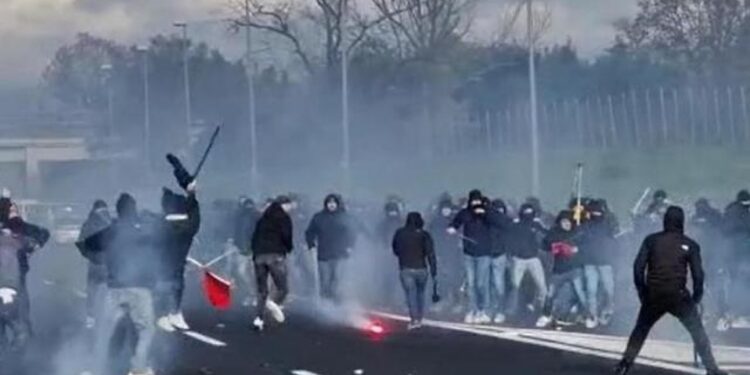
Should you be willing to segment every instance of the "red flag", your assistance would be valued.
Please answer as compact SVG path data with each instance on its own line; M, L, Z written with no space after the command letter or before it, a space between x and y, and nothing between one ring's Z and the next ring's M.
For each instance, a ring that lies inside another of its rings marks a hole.
M229 309L231 305L231 283L228 281L214 274L207 270L204 270L203 285L205 294L211 305L218 309L223 310Z

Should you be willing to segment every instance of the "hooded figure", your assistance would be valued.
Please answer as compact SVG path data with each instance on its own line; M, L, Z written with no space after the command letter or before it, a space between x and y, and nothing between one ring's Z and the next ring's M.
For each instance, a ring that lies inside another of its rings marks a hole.
M546 234L546 230L539 222L537 212L533 205L526 203L519 208L519 217L510 230L510 247L509 252L512 258L510 275L511 273L512 292L510 313L517 316L521 291L521 283L525 275L529 274L536 288L535 299L539 307L542 307L547 297L547 287L544 268L539 255L542 240Z
M449 196L445 196L436 206L428 226L428 232L432 235L434 243L437 260L438 263L445 266L440 267L439 273L439 277L445 298L445 306L451 307L458 311L461 307L461 294L460 290L463 279L463 259L460 248L460 240L454 236L447 233L447 230L451 223L455 214L455 208L452 201ZM441 307L444 305L439 305L436 307Z
M485 198L479 190L471 190L468 196L467 207L461 210L454 218L447 231L450 235L457 235L459 230L463 231L462 237L463 241L464 263L469 299L469 310L464 319L467 324L482 324L492 322L489 316L490 302L489 288L493 241L493 234L496 227L501 229L510 227L508 219L489 207L489 200Z
M94 204L86 220L82 226L77 243L76 243L82 255L88 260L87 283L87 310L86 325L89 329L94 327L96 319L100 312L106 287L107 274L102 252L90 251L85 244L86 239L105 229L110 226L112 221L108 209L107 204L101 200L97 200Z
M265 211L257 223L252 239L253 258L257 292L256 316L253 324L257 330L262 330L264 326L264 315L267 308L276 320L281 323L285 318L281 307L288 293L288 272L286 258L293 249L293 226L291 218L288 213L292 208L292 202L287 196L281 196L274 201ZM277 291L272 298L268 299L269 294L268 281L269 275L273 281Z
M665 213L662 231L648 236L643 242L633 267L635 285L642 304L635 327L631 335L622 359L616 370L617 375L623 375L628 373L654 324L664 315L668 313L676 317L689 332L696 348L709 375L727 374L718 368L697 307L702 300L704 276L699 245L684 234L684 225L685 215L681 208L671 205ZM693 280L693 288L692 295L687 288L687 277L689 271Z
M407 215L406 224L393 235L392 246L393 252L398 259L401 283L406 296L411 320L408 328L413 329L421 326L424 315L425 293L428 275L432 275L433 279L437 276L437 263L435 255L433 241L429 233L423 230L424 222L420 214L416 212L412 212Z
M130 317L136 332L134 355L131 360L131 372L136 373L152 373L149 363L151 346L155 333L156 324L152 291L156 285L160 251L156 232L159 226L157 222L151 222L138 215L137 204L134 198L125 192L117 200L116 207L118 216L109 227L85 239L83 244L92 252L100 252L107 271L107 295L101 321L97 329L94 359L96 363L95 372L102 373L107 366L106 362L111 340L120 321L126 315Z
M348 259L355 244L356 235L353 226L353 221L344 209L341 198L337 195L331 194L324 199L324 208L313 216L305 233L308 250L317 249L318 271L321 297L340 302L340 285L342 261Z
M251 241L255 227L261 215L252 199L245 197L240 200L235 218L235 223L233 240L234 244L239 250L240 253L247 255L251 253Z
M187 196L176 193L167 188L163 189L161 203L163 216L160 221L159 230L159 247L160 254L157 290L157 312L160 317L158 321L159 327L169 332L175 329L188 330L188 326L181 311L181 307L185 284L184 279L185 268L188 255L194 239L200 227L201 219L200 209L193 184L188 184Z

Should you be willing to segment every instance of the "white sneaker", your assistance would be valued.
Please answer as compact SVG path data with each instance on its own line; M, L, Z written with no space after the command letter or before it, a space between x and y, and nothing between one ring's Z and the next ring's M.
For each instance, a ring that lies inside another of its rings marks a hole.
M544 328L549 326L552 321L552 318L549 316L544 316L544 315L539 317L536 323L536 327L539 328Z
M731 327L731 323L729 319L725 318L720 318L717 323L717 328L716 326L717 331L721 332L725 332L729 330Z
M140 372L131 371L127 374L130 375L155 375L155 372L151 369L150 368Z
M188 324L186 322L182 313L183 312L177 312L179 313L169 315L170 322L173 327L179 330L189 330L190 328Z
M258 331L262 331L264 328L264 322L260 317L256 317L252 324L254 328Z
M266 302L266 307L270 312L273 318L279 323L283 323L285 320L285 316L283 311L281 307L276 303L270 299L269 298Z
M497 313L494 317L493 319L493 323L498 324L502 324L506 321L506 317L505 315L501 313Z
M474 313L473 312L469 312L465 315L464 322L466 324L475 324L476 320L476 317Z
M157 321L157 326L164 331L169 333L177 331L176 330L171 321L170 316L162 316L164 317L160 317Z
M478 314L477 315L475 323L478 324L488 324L492 321L488 315L484 312L481 312Z
M585 322L585 327L588 329L593 329L597 327L598 325L598 323L596 319L592 318L587 318Z

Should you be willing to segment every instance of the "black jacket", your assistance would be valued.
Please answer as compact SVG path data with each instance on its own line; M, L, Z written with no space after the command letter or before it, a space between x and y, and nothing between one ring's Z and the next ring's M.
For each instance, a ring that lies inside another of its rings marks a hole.
M343 259L348 259L350 250L354 246L356 237L353 221L348 214L339 203L338 210L333 212L324 209L313 216L305 233L306 243L309 248L317 247L318 253L317 257L319 261L325 261Z
M594 217L583 224L580 228L580 239L579 244L581 262L585 265L612 265L616 260L618 253L618 243L615 237L617 229L609 219L604 215L599 217Z
M555 226L548 232L543 241L543 249L548 252L553 253L553 248L556 243L563 243L569 246L576 247L579 239L578 232L575 228L568 231L562 229L560 222L565 218L569 219L572 224L574 221L572 212L558 215ZM579 253L575 253L570 255L558 254L554 254L553 261L553 268L552 272L555 274L562 274L576 269L582 266Z
M99 210L91 210L87 219L82 226L76 244L82 256L86 258L90 262L99 265L103 265L103 255L101 252L91 251L85 244L86 239L105 229L111 225L112 220L106 208L106 207Z
M51 236L50 232L45 228L26 222L19 217L9 218L4 227L9 229L15 234L24 237L26 246L23 250L19 252L19 261L21 266L21 270L24 275L30 270L29 258L32 253L37 249L45 246Z
M393 252L398 258L400 269L424 269L429 268L431 274L434 278L437 273L437 264L432 237L427 231L423 230L424 223L418 214L409 214L405 226L397 230L392 240L392 246Z
M510 227L509 219L486 205L479 207L463 208L454 218L450 226L457 230L463 230L463 250L466 255L475 256L489 256L493 255L494 233L495 229L506 229ZM476 213L477 208L483 209L485 213Z
M85 245L91 252L102 252L104 263L107 269L107 283L110 288L129 288L133 287L152 288L157 280L157 273L159 269L160 255L158 230L159 224L156 219L147 219L132 214L115 219L109 227L85 239Z
M252 252L254 256L273 254L285 256L291 252L293 248L293 228L291 218L283 209L279 203L274 202L266 209L256 225L252 238Z
M679 207L670 207L664 217L664 230L660 232L649 235L643 242L633 267L635 285L642 300L646 297L661 296L676 296L686 292L688 268L693 280L693 300L698 304L701 300L703 295L704 279L700 248L696 242L684 235L684 212Z
M531 259L539 256L539 252L542 240L547 233L541 223L535 220L517 220L510 228L508 232L508 241L509 253L514 257L522 259Z
M186 197L179 195L174 195L172 199L178 203L171 209L166 209L160 223L159 234L159 252L161 256L161 269L158 276L164 280L169 280L183 277L186 261L195 236L199 230L201 221L200 206L193 192Z

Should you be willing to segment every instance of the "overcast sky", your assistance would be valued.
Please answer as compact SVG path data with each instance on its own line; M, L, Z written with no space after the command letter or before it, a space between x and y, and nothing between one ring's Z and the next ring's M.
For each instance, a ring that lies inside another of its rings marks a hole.
M0 0L0 38L3 50L0 54L0 86L34 85L38 82L41 71L57 47L72 40L77 32L86 32L128 43L142 43L152 34L175 32L171 22L178 20L206 20L223 16L225 0ZM582 55L588 57L596 56L612 41L612 23L619 18L632 16L636 10L636 0L537 0L547 2L553 13L552 26L546 42L563 41L570 37L578 47ZM218 24L203 23L195 25L194 32L213 44L219 44L230 58L238 57L236 47L239 41L225 35ZM495 30L500 6L512 0L481 0L480 16L475 25L476 32L485 35Z

